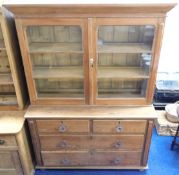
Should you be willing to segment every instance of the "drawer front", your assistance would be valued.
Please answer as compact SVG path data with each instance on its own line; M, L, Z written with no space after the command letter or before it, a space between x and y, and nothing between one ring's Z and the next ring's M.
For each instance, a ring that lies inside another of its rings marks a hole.
M140 149L140 151L143 147L144 137L143 135L124 135L114 136L116 135L100 136L97 135L93 136L80 136L76 135L68 136L49 136L45 135L43 136L41 135L40 137L41 149L45 151L54 150L85 150L92 149L107 150L105 149L112 150L133 150Z
M89 121L87 120L37 120L37 126L39 134L44 133L57 133L61 134L68 133L88 133L90 129L89 125Z
M21 165L18 152L16 151L0 151L0 175L2 174L3 175L21 175L23 174Z
M140 166L141 152L110 152L93 152L95 151L89 152L82 151L80 152L69 152L65 153L61 152L42 152L42 157L44 164L44 166L50 166L55 167L59 166L63 167L68 166Z
M94 120L93 123L93 132L96 133L114 133L118 134L123 133L131 133L133 134L138 133L143 134L145 133L147 121L145 120Z
M17 143L15 137L13 136L0 135L0 148L10 146L17 146Z
M1 150L0 155L0 169L8 169L6 170L10 169L8 170L12 169L10 170L15 170L14 163L13 162L13 158L11 152L5 152L7 151L3 152Z
M15 170L1 170L0 168L0 175L18 175Z

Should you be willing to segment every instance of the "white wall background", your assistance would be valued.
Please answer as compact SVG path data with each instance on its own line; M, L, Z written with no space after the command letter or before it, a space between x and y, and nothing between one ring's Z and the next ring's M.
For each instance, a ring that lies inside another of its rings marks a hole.
M173 9L169 12L168 12L165 26L164 35L161 52L159 65L158 72L168 71L169 72L179 72L179 3L178 1L178 5ZM179 77L178 78L179 80Z

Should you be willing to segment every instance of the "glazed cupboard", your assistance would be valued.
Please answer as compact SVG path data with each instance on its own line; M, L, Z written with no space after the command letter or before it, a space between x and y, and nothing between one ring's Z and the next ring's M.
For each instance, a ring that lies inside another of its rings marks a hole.
M20 51L18 42L17 37L14 21L12 14L7 11L2 9L0 3L0 110L16 110L23 109L25 105L27 102L27 93L24 73L22 63Z
M25 124L25 119L24 117L26 110L24 109L28 102L28 95L27 90L20 51L16 31L13 15L2 7L2 1L0 1L0 175L34 175L34 169L32 161L31 154L29 147L28 136Z
M25 117L28 121L36 162L36 168L99 168L134 169L145 169L147 165L148 156L153 125L153 121L156 117L155 108L151 105L152 101L163 33L166 13L176 5L173 4L80 4L62 4L54 5L7 4L3 6L13 13L15 20L22 56L31 104L28 109Z
M24 65L30 97L31 104L72 104L78 105L82 104L101 105L144 105L151 104L152 101L161 44L164 25L165 12L174 6L169 5L154 5L148 6L132 5L128 7L117 5L111 5L107 6L103 5L75 5L74 9L69 5L56 6L40 5L35 7L27 6L10 5L6 7L13 12L16 19L16 24ZM90 11L93 7L93 13Z

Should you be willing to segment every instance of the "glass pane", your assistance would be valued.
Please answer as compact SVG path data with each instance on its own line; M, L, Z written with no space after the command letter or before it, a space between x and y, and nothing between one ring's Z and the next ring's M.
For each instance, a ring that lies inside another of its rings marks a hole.
M142 26L99 26L98 30L97 53L97 59L98 71L97 75L98 85L98 97L103 98L122 98L145 97L148 81L150 74L150 67L152 59L152 48L155 30L154 26L150 25L146 25Z
M52 80L46 79L40 79L35 81L36 83L36 87L39 97L56 97L58 94L58 97L83 97L83 81L71 80L72 81L64 80L56 80L50 79Z
M32 73L34 81L36 85L36 89L38 97L67 98L79 98L84 97L84 88L83 83L84 79L83 62L82 34L80 26L29 26L27 29L27 36L29 44L29 49L32 66Z

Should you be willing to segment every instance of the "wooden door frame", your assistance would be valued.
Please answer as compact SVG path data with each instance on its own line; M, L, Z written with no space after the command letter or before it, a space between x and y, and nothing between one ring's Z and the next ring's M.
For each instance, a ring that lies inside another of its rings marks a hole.
M52 104L61 105L66 105L71 104L75 105L84 104L88 104L89 102L89 77L88 56L88 34L87 36L88 30L88 26L87 19L73 18L38 18L34 17L36 18L16 18L16 26L22 55L25 72L27 81L28 89L30 96L31 105L32 104L39 105L37 104L44 105L54 105ZM26 31L27 26L32 26L30 25L35 25L39 26L44 25L78 25L81 27L82 31L82 36L83 40L82 44L84 52L83 56L84 72L84 99L82 98L38 98L36 90L35 83L32 77L32 66L30 58L30 54L28 52L28 42L27 38Z
M163 39L159 36L161 31L162 30L158 30L159 22L158 18L144 18L140 17L142 18L95 18L93 21L93 39L94 43L93 44L94 54L93 54L95 62L94 66L93 83L94 88L93 93L93 104L100 105L147 105L152 103L153 91L154 91L156 75L157 71L160 48L161 45L157 44L158 42L161 43L161 39ZM97 98L97 62L97 50L96 52L97 44L97 37L98 39L97 32L97 27L101 25L154 25L155 27L155 31L152 49L152 59L150 72L147 89L146 92L146 98L122 98L118 99L112 98Z

